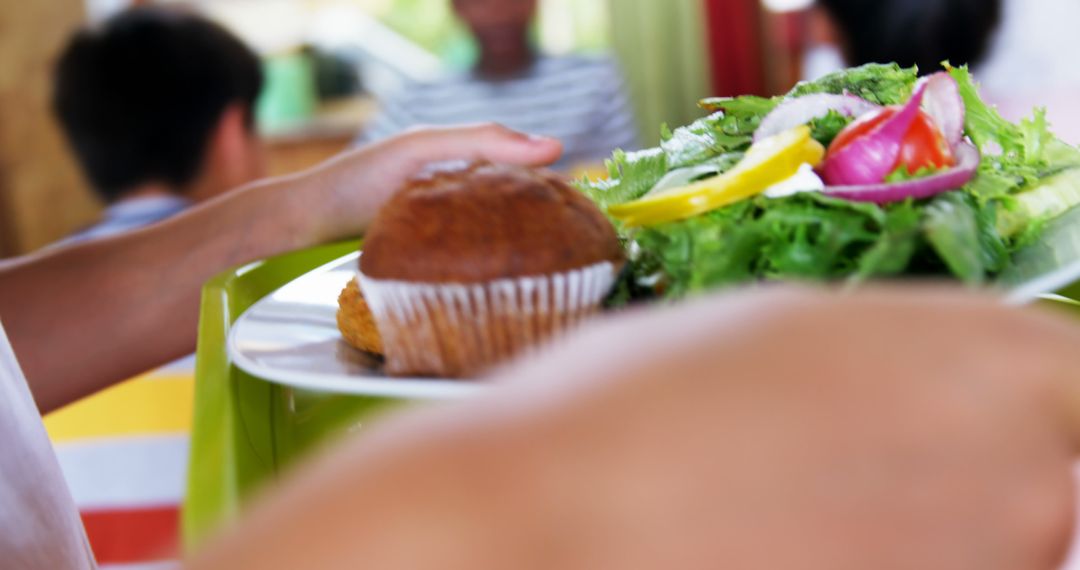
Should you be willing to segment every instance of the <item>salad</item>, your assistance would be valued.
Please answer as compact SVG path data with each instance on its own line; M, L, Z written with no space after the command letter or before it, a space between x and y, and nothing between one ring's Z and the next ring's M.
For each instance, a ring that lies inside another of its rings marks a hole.
M609 179L578 181L578 187L613 218L631 259L618 297L656 296L674 298L727 285L764 280L862 281L891 276L949 276L974 286L993 281L1008 268L1016 251L1038 239L1048 222L1080 203L1080 151L1051 135L1043 109L1017 125L1007 121L981 99L968 69L945 66L945 70L920 79L916 69L874 64L835 73L817 81L801 83L785 96L769 98L751 96L703 100L700 105L712 114L688 126L665 132L659 148L629 153L618 151L608 163Z

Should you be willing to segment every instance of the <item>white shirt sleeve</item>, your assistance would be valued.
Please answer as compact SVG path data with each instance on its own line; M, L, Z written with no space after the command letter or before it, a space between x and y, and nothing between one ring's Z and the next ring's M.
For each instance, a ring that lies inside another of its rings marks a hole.
M36 407L4 331L0 325L0 451L0 563L6 570L37 570L46 568L88 570L95 566L81 521Z

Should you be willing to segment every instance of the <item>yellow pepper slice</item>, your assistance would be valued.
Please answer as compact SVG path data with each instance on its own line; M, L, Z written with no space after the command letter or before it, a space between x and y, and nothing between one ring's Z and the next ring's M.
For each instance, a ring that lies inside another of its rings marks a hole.
M812 138L809 126L800 126L753 144L744 157L733 169L721 175L631 202L612 206L607 211L628 226L647 226L689 218L749 198L794 175L803 164L818 165L824 158L825 148Z

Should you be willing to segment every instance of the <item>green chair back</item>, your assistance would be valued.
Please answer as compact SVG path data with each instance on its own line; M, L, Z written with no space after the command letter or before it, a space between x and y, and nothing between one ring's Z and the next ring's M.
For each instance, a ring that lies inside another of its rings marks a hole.
M357 250L358 242L349 242L297 252L230 270L208 281L203 290L196 358L195 408L186 495L181 524L184 546L189 551L197 547L207 536L236 515L251 492L273 479L294 460L348 429L370 413L385 408L389 400L302 392L253 378L232 365L225 346L232 323L251 305L299 276Z

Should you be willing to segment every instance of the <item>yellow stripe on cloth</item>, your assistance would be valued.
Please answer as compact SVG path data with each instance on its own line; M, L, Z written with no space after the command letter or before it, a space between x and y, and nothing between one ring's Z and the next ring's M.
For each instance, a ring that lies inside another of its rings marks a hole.
M133 379L70 405L46 416L43 422L53 443L98 438L144 435L184 434L190 432L192 422L194 391L194 380L192 374L154 374Z

